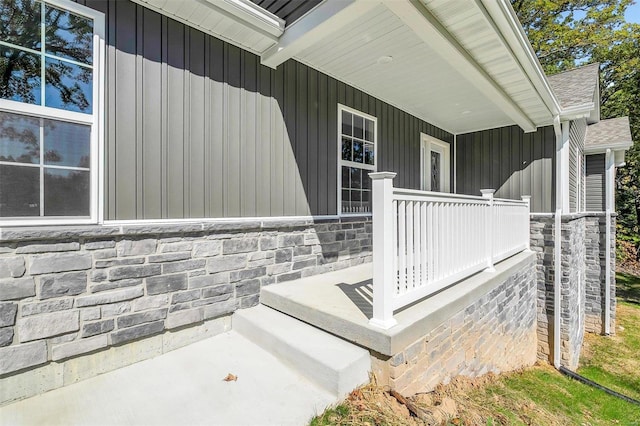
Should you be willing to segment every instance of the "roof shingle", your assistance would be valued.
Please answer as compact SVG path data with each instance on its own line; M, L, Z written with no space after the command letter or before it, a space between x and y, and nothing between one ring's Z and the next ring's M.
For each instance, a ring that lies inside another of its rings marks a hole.
M558 99L562 108L567 108L590 104L594 102L594 94L597 86L599 75L599 63L594 63L557 74L548 76L548 80L554 93Z
M628 117L622 117L602 120L597 123L588 126L585 139L585 151L594 151L605 150L609 148L614 149L627 149L633 144Z

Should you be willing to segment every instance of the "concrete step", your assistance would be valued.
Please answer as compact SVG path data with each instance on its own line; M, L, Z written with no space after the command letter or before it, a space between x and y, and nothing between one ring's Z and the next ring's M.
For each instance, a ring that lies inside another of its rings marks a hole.
M259 305L253 308L236 311L232 319L233 329L256 344L274 355L280 360L336 396L341 398L358 386L368 382L371 363L370 356L368 351L294 318L263 305Z

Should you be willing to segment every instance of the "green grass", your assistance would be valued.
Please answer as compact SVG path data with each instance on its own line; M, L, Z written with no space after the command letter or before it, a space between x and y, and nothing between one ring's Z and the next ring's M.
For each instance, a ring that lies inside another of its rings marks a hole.
M597 336L585 336L585 349L578 372L596 382L635 399L640 400L640 277L624 274L616 274L618 300L616 333L612 336L607 337Z
M627 303L640 305L640 277L622 273L618 273L616 276L616 291L618 299Z

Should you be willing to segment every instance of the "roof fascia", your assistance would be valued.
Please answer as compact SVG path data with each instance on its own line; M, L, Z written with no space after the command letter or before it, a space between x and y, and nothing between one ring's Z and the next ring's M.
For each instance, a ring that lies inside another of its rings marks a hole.
M561 109L560 113L560 117L562 121L575 120L582 118L588 119L594 111L595 107L595 103L590 103L588 104L580 105L568 108Z
M433 15L428 11L424 5L417 0L384 0L383 3L405 23L419 37L440 53L441 58L470 79L482 93L486 96L519 126L526 132L532 132L536 131L537 126L486 72Z
M500 0L476 0L477 5L490 16L504 42L518 62L525 73L528 77L552 115L556 115L560 113L561 109L560 104L549 84L547 77L512 7L508 1Z
M253 27L265 31L275 37L279 37L283 34L285 27L285 21L277 16L266 10L247 0L199 0L200 2L219 9L223 10L234 17L239 18L243 23L248 24Z
M587 155L606 153L607 150L610 149L614 151L623 151L623 152L628 150L632 147L633 143L630 141L626 141L624 142L620 142L603 145L601 145L594 147L585 147L583 152Z
M261 56L261 64L275 68L314 43L356 20L365 13L379 5L380 1L368 0L332 0L323 2L292 24L288 26L276 44L265 51Z

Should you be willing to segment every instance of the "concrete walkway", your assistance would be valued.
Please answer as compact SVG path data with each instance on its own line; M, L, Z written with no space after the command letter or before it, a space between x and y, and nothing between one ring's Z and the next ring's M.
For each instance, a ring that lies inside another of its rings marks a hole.
M335 402L335 397L284 365L273 356L238 334L232 331L151 359L19 402L0 408L0 424L5 425L306 425L312 416L323 411L325 407ZM239 377L236 381L226 382L222 380L229 372Z

